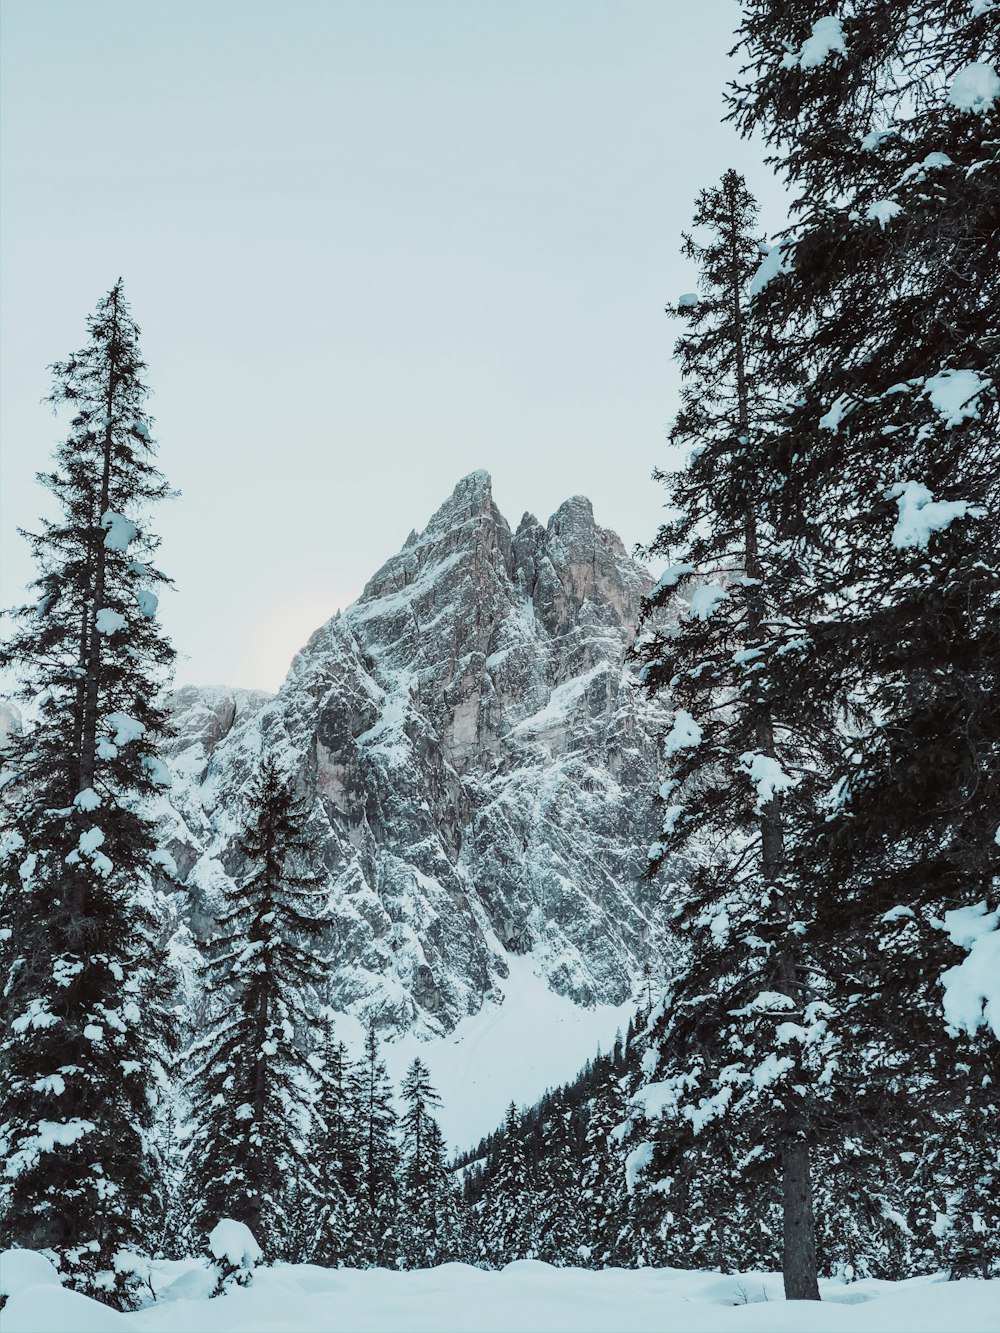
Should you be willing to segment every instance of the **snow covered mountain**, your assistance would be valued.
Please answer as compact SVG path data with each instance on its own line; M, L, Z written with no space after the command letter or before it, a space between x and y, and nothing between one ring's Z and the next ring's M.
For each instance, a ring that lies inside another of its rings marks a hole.
M174 695L173 790L167 841L195 903L194 933L206 928L220 885L242 871L235 840L241 813L241 791L263 749L279 754L312 804L320 865L329 880L332 913L329 1003L360 1020L374 1014L387 1036L444 1037L510 995L513 974L539 977L556 997L609 1014L633 995L641 965L661 955L662 884L652 889L640 877L651 835L663 711L633 690L622 661L650 577L628 556L616 535L596 525L589 500L572 497L543 525L527 513L514 532L493 503L489 474L479 471L463 479L427 525L375 574L356 603L319 628L299 654L278 694L187 687Z

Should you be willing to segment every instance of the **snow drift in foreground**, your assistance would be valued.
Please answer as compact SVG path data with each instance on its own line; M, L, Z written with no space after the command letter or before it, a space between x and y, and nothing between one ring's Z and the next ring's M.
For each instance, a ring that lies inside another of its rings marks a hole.
M212 1281L205 1269L189 1262L160 1265L158 1302L124 1315L52 1283L24 1288L11 1298L2 1319L4 1333L268 1333L508 1333L593 1333L670 1331L674 1333L873 1333L995 1333L1000 1305L1000 1280L948 1282L938 1275L894 1283L867 1279L851 1284L821 1281L822 1303L784 1303L780 1278L773 1274L723 1275L672 1269L604 1270L557 1269L536 1261L518 1261L495 1273L455 1263L413 1273L378 1270L330 1270L308 1265L280 1265L257 1271L253 1284L209 1301L204 1294Z

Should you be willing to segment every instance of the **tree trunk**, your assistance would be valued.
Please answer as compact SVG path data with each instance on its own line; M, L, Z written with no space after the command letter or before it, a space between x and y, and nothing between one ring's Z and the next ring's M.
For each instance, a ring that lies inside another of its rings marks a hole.
M107 552L104 540L98 528L94 553L93 599L90 608L87 671L81 732L80 790L92 787L96 768L96 751L99 705L99 682L101 663L101 636L96 629L96 619L104 601ZM93 516L99 526L109 506L112 456L114 447L113 436L114 403L118 380L119 335L118 330L118 303L119 291L117 286L113 291L114 301L113 327L108 350L108 376L102 474L97 512Z
M811 1187L808 1144L797 1140L787 1140L782 1151L783 1193L783 1275L786 1300L819 1300L815 1227Z

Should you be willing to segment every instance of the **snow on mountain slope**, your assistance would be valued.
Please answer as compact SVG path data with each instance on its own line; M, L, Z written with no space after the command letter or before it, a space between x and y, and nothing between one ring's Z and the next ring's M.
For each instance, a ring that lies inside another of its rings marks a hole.
M469 1148L499 1125L511 1100L520 1107L533 1104L545 1090L572 1080L598 1049L610 1051L619 1028L624 1033L635 1006L630 999L619 1005L603 1004L585 1008L552 990L534 970L530 958L509 957L509 975L498 983L499 1000L487 1002L477 1014L464 1017L447 1036L426 1038L413 1030L383 1046L389 1076L398 1088L411 1061L418 1055L427 1066L443 1104L435 1116L449 1145L455 1149ZM362 1055L366 1028L354 1015L344 1014L337 1019L337 1032L355 1059Z
M548 1027L531 1031L551 1070L525 1097L573 1073L600 1040L609 1042L643 963L661 960L662 884L652 888L641 879L658 781L658 735L665 729L663 707L635 693L623 660L650 576L629 558L617 536L596 525L589 500L574 496L543 525L527 514L514 532L493 503L489 475L481 471L463 479L426 526L375 574L355 604L315 631L277 694L187 688L175 695L174 789L165 833L181 874L193 892L195 935L208 928L220 885L243 871L236 845L243 788L264 748L279 755L312 805L319 868L329 877L331 910L329 1004L360 1023L373 1016L385 1035L428 1041L481 1030L494 1006L526 1015L511 1031L511 1051L547 1013ZM574 1005L590 1035L566 1042ZM551 993L568 1003L555 1012L527 999ZM437 1076L450 1082L443 1059Z

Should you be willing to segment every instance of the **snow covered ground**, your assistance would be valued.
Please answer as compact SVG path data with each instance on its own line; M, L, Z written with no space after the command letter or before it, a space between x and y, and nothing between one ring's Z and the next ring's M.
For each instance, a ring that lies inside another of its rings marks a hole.
M0 1317L3 1333L371 1333L687 1333L993 1333L1000 1327L1000 1280L948 1282L934 1275L898 1282L821 1283L823 1303L784 1303L779 1276L759 1273L731 1276L675 1270L561 1270L533 1261L521 1261L495 1273L456 1264L415 1272L329 1270L307 1265L281 1265L258 1271L251 1286L208 1301L203 1294L207 1274L188 1263L165 1265L158 1302L126 1316L51 1283L29 1287L14 1295Z

